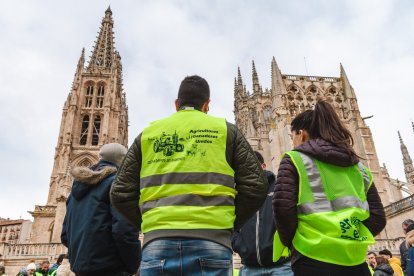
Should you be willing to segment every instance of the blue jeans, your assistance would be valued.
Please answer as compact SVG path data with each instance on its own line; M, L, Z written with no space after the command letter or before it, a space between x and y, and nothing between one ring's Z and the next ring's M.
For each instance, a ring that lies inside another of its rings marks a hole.
M272 276L292 276L294 275L289 261L279 266L269 267L247 267L243 265L240 269L239 276L263 276L267 275Z
M217 243L205 240L154 240L145 246L142 252L142 259L140 269L140 276L169 275L201 276L199 275L211 276L215 275L220 276L232 276L232 251L228 248Z

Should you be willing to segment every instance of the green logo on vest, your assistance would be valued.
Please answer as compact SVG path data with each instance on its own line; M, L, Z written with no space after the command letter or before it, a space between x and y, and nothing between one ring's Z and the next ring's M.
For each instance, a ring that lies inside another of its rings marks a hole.
M153 145L153 149L155 153L161 152L162 151L164 156L170 156L174 154L176 152L182 152L184 149L184 145L177 142L183 140L181 137L180 139L176 133L172 134L166 134L164 131L159 138L156 138Z

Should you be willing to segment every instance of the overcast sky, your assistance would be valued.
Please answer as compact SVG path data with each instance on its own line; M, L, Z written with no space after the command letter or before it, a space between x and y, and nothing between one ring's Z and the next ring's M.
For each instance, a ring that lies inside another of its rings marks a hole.
M90 54L106 8L111 5L114 20L115 46L122 56L124 84L129 110L129 144L149 122L174 112L173 102L180 82L186 75L198 74L208 79L211 90L210 114L224 117L233 122L233 86L238 66L251 92L251 63L254 58L262 88L270 87L271 59L275 57L283 74L307 74L304 60L306 56L308 75L339 77L339 64L342 63L357 95L361 116L375 115L366 121L372 131L380 163L386 163L391 176L405 181L397 130L400 130L405 143L414 158L414 137L411 121L414 116L414 78L412 74L414 65L414 1L263 1L259 0L137 1L57 1L51 0L23 1L3 0L0 12L0 92L1 99L0 118L1 133L0 138L0 217L31 218L27 211L46 203L55 147L57 142L63 104L69 92L82 47Z

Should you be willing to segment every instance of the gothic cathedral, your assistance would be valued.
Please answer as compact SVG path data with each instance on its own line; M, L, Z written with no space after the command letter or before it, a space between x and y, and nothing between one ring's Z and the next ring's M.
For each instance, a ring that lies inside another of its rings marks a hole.
M387 230L380 234L380 238L392 238L401 236L400 220L414 217L414 167L406 147L399 135L407 183L391 178L385 165L380 166L371 132L365 121L368 117L361 117L355 93L341 64L339 77L331 77L288 75L282 74L274 58L271 63L271 89L262 89L253 61L252 79L253 87L251 92L247 91L239 69L234 85L234 109L236 123L254 149L262 152L269 169L276 173L282 154L292 148L290 121L299 113L314 106L319 99L326 99L335 107L340 117L353 134L355 150L372 172L374 181L386 210L388 221ZM128 109L123 91L121 58L114 46L112 13L109 7L105 13L89 63L85 68L85 58L83 49L77 66L71 90L64 104L59 135L55 153L53 169L51 175L49 193L46 206L35 205L35 210L30 212L34 218L30 243L60 243L60 235L66 208L65 203L72 186L72 179L68 172L71 166L88 166L97 162L99 149L104 143L116 142L127 146L128 132ZM409 193L410 197L404 198L402 192Z
M34 211L30 212L34 218L31 240L32 243L60 243L60 235L63 221L66 210L65 204L72 185L72 179L68 172L70 166L88 166L97 162L100 145L111 142L117 142L127 147L128 131L128 111L123 90L121 57L114 47L112 11L108 8L102 21L98 36L89 63L85 69L84 48L78 63L71 90L64 104L58 140L55 152L54 163L50 181L49 195L45 206L36 206Z

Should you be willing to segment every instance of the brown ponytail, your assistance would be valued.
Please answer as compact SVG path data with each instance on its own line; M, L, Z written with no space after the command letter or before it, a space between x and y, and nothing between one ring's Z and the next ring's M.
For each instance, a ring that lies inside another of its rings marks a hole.
M302 129L307 131L309 134L311 139L321 138L347 150L351 154L356 155L356 154L353 148L354 141L350 132L343 124L332 106L327 101L318 101L315 106L314 110L308 110L301 113L294 118L291 124L291 130L297 132Z

